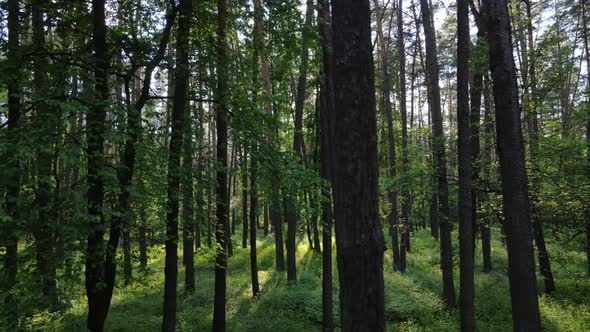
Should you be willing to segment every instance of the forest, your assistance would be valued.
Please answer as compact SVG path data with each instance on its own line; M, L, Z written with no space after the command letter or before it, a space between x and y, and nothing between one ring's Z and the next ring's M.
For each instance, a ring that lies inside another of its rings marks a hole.
M439 331L590 331L590 12L585 0L0 0L0 331L321 331L326 332Z

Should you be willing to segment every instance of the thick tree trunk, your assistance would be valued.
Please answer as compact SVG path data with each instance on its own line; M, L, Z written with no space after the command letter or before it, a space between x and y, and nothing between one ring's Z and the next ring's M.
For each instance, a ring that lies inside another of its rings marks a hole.
M172 124L168 160L167 189L167 205L165 272L164 307L162 331L175 331L176 325L177 291L177 276L178 272L177 261L179 201L179 190L182 172L180 162L184 136L187 105L186 101L188 94L189 70L189 38L193 8L192 0L180 0L179 5L179 19L176 37L176 66L174 74L175 80L172 115Z
M226 321L226 289L227 257L226 238L225 233L227 229L228 219L227 164L227 125L228 95L228 57L226 29L227 11L227 0L217 0L217 62L217 81L216 98L218 102L216 112L217 146L217 156L216 192L217 196L216 217L216 239L217 245L215 271L215 290L213 320L212 331L219 332L225 331Z
M101 174L104 166L104 143L105 123L109 93L108 78L108 67L106 34L107 30L105 18L105 0L93 0L92 5L93 35L94 67L95 92L98 99L88 112L86 119L87 147L88 162L87 171L87 205L89 221L89 233L87 243L85 282L88 301L88 307L87 326L90 331L102 331L108 310L110 299L108 295L110 286L102 284L106 282L104 258L105 251L103 237L105 232L104 217L102 212L104 196L104 180Z
M396 157L394 135L394 130L390 92L389 61L389 48L384 36L382 22L385 10L381 8L377 0L374 0L374 5L377 11L377 32L381 62L381 68L383 77L382 90L383 106L386 116L387 121L388 153L389 164L388 171L391 178L396 178ZM393 270L405 272L405 246L402 240L402 244L400 249L398 234L398 194L395 188L389 188L388 193L388 198L391 208L389 215L387 216L389 229L389 233L392 243ZM402 239L405 227L405 225L402 225Z
M336 235L340 289L341 327L342 331L385 331L384 305L383 254L385 247L378 211L378 195L377 140L373 61L370 24L371 20L369 1L342 0L332 3L333 15L333 46L335 62L334 79L335 106L339 114L335 117L334 162L340 167L334 167L334 192Z
M331 16L329 0L317 0L317 13L322 62L322 71L320 75L320 175L326 182L321 186L322 234L322 244L323 248L322 257L322 332L332 332L334 328L333 316L332 279L332 223L333 217L331 187L333 170L333 146L335 106L334 85L333 79L334 71Z
M491 181L491 168L493 144L493 119L491 102L490 97L490 87L489 76L485 74L483 86L484 108L484 152L482 165L484 166L484 180L487 182ZM482 258L483 260L483 272L488 273L492 271L491 248L491 239L490 222L481 223ZM489 195L486 193L482 200L489 200ZM485 25L484 21L481 26Z
M469 48L470 42L468 0L457 0L457 30L458 34L457 49L457 107L458 141L459 192L459 224L460 258L460 306L461 328L463 332L476 330L474 300L475 291L474 280L473 217L472 203L472 160L471 145L472 141L470 123L469 94Z
M490 55L490 64L494 86L494 97L496 108L496 126L503 197L503 205L509 262L509 273L512 307L513 327L514 331L541 331L535 272L535 265L529 211L527 180L521 122L518 101L518 91L512 46L512 40L507 0L497 1L485 0L484 5L487 14L488 40Z
M435 172L437 180L438 202L438 208L440 235L441 264L443 279L443 297L447 307L452 308L455 304L455 299L453 273L451 231L449 204L449 196L446 159L445 142L443 127L443 121L441 113L439 77L439 68L437 56L437 48L434 27L432 23L431 12L427 0L420 0L425 38L426 54L426 68L428 77L429 91L429 98L431 110L433 126L433 145Z
M585 49L585 58L587 73L587 94L590 101L590 49L589 44L590 34L587 19L587 0L582 0L582 7L584 47ZM590 200L587 200L587 203L585 207L586 239L586 251L588 276L590 276ZM590 178L590 107L587 105L587 114L586 135L587 157L586 175L589 180Z

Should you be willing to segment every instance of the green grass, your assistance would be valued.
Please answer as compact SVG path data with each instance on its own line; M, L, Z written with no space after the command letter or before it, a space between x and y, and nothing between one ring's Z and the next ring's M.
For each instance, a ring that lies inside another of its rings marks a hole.
M262 291L258 298L252 298L250 286L249 249L235 248L233 256L229 260L227 287L227 331L321 331L321 256L309 250L305 239L300 239L297 252L298 280L296 285L287 286L285 273L274 272L274 242L272 237L264 238L259 234L258 245L259 277ZM384 264L385 296L385 312L388 331L459 331L459 310L446 311L441 300L441 273L439 267L438 243L432 240L426 231L419 231L412 239L412 251L408 256L408 272L402 275L391 270L391 250L386 251ZM585 264L583 254L576 252L569 252L550 246L549 251L555 255L554 263L557 291L554 297L540 296L540 306L543 325L546 331L590 331L590 282L583 274ZM162 247L153 247L150 252L149 270L143 274L135 270L135 282L126 288L117 287L106 324L106 331L159 331L162 317L164 252ZM476 254L476 318L479 331L511 331L510 301L508 285L506 252L497 238L493 237L493 256L494 272L487 274L482 273L480 249ZM209 252L203 251L196 254L196 292L190 295L184 293L184 270L179 262L178 303L177 327L179 331L208 331L211 327L214 286L214 265ZM76 285L71 285L70 306L59 313L39 312L22 322L28 331L85 331L86 300L81 281ZM336 264L334 259L334 310L338 326L338 297ZM458 258L455 254L455 283L458 293ZM454 233L454 250L459 250ZM241 240L241 234L235 234L234 240Z

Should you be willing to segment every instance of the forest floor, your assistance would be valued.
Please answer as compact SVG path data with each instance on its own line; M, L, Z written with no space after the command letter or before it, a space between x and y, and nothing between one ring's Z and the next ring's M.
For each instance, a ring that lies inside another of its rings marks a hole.
M310 251L306 238L300 238L297 255L298 283L288 287L285 273L274 272L274 241L272 236L258 238L258 258L261 293L257 299L252 298L250 284L249 250L238 247L242 235L238 233L232 237L238 246L229 260L227 284L227 331L320 331L322 316L321 287L321 255ZM433 241L427 231L417 231L412 240L412 251L408 256L408 270L405 274L393 273L391 266L391 250L386 250L384 266L385 292L385 312L388 331L459 331L459 310L445 311L441 295L438 242ZM539 296L543 327L547 331L590 331L590 280L584 276L585 261L582 252L568 251L549 245L557 288L554 296ZM164 274L164 248L159 246L150 250L149 269L143 273L135 269L134 281L130 286L116 288L106 325L106 331L157 331L161 330ZM497 235L493 239L493 273L482 273L480 246L476 255L476 318L479 331L511 331L510 301L507 274L507 255ZM196 292L190 295L184 294L184 269L179 263L178 331L208 331L211 327L214 287L214 265L211 252L201 251L196 256ZM70 286L69 307L60 313L40 312L25 321L27 329L37 331L85 331L86 300L81 279L79 285ZM334 307L336 326L339 320L338 311L337 266L334 258ZM458 294L458 257L455 253L455 286ZM454 250L458 253L457 237L454 232ZM539 285L542 290L542 282L539 278Z

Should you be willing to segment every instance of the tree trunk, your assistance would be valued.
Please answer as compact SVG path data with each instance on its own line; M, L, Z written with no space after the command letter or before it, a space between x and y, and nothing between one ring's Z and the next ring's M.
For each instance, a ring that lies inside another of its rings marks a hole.
M42 51L46 48L42 2L38 0L33 2L32 13L33 42L36 50L41 51L34 59L34 94L33 98L37 106L36 114L41 137L43 143L38 146L37 153L37 176L38 186L36 198L39 217L33 231L36 241L36 251L37 265L42 282L42 289L45 305L51 308L57 308L59 301L56 276L56 259L54 251L54 227L51 223L52 215L52 182L51 178L53 159L52 153L55 135L55 129L58 112L46 102L49 98L50 88L46 80L48 67L47 60Z
M490 87L489 76L485 74L483 88L484 100L484 153L482 165L484 166L484 178L486 182L491 182L491 172L493 136L493 126L492 109L490 97ZM481 224L482 257L483 261L483 272L488 273L492 271L491 248L491 241L490 222L488 221ZM489 195L486 193L482 200L489 200ZM484 26L486 22L482 22L482 26Z
M385 248L378 210L378 193L377 140L374 82L374 72L370 25L371 19L369 1L342 0L332 3L333 15L333 48L335 61L334 80L335 104L338 114L335 118L334 161L338 161L338 167L334 167L334 192L336 235L340 289L341 327L342 331L385 331L384 304L383 254Z
M585 58L587 73L587 95L590 102L590 49L589 44L590 34L588 26L586 8L587 4L587 0L582 0L582 9L584 46L585 50ZM585 208L586 237L586 251L588 276L590 276L590 200L587 200ZM587 171L586 169L587 178L590 179L590 106L587 106L587 114L586 135L587 157Z
M389 48L385 40L383 32L382 21L385 10L380 8L378 1L374 0L374 4L377 11L377 32L379 44L380 57L382 62L381 67L383 78L382 90L383 106L386 116L387 121L389 172L389 177L396 178L396 163L394 134L394 130L390 92L389 61ZM398 237L398 211L397 192L395 188L389 188L388 193L388 197L391 208L388 218L389 232L392 243L393 269L397 271L405 271L405 246L403 242L400 249Z
M429 98L431 110L433 126L433 144L435 171L437 180L438 202L438 208L440 235L441 265L443 280L443 297L447 307L452 308L455 304L455 297L453 275L451 234L451 228L449 210L449 196L446 159L445 142L443 127L443 121L441 113L439 77L439 68L437 56L437 48L434 27L431 21L431 13L427 0L420 0L422 12L422 21L425 35L426 57L426 68L428 77L429 91Z
M321 186L322 232L322 244L323 248L322 257L322 332L332 332L334 328L333 316L332 279L332 221L333 217L331 189L333 169L333 163L332 159L333 151L335 105L334 86L334 66L330 4L330 0L317 0L317 12L322 64L322 69L320 77L320 175L326 182Z
M457 0L457 31L458 35L457 46L457 112L458 134L458 157L459 179L459 227L460 261L460 305L461 331L475 331L474 295L475 291L474 280L474 256L472 194L472 165L470 116L469 101L469 48L470 42L468 0Z
M13 297L10 291L16 282L18 267L18 235L17 231L19 222L18 205L20 190L21 171L18 158L19 140L19 130L21 111L21 87L20 80L21 74L20 45L19 0L8 0L8 20L7 24L8 30L7 56L6 73L11 73L7 78L8 98L8 112L6 140L9 145L7 156L2 159L6 161L5 177L6 181L5 211L9 219L2 229L5 233L6 252L4 257L5 277L1 290L5 290L7 295L4 299L10 318L7 327L16 329L18 324L18 310Z
M167 189L167 205L165 272L164 307L162 331L175 331L176 325L177 290L177 275L178 271L177 260L179 201L179 190L182 170L180 163L186 119L189 75L189 38L193 8L192 0L180 0L179 5L179 19L176 37L176 66L174 74L175 81L172 111L172 124L168 160Z
M257 163L256 159L257 147L254 139L251 149L250 184L250 265L251 271L252 291L253 297L257 296L259 292L258 270L257 266L256 227L256 218L258 214L258 198L256 178L257 174Z
M527 180L521 122L518 101L518 91L512 47L512 40L507 0L499 1L486 0L484 4L487 16L488 38L491 69L494 87L494 97L496 108L496 126L503 197L503 204L509 261L509 273L512 307L513 327L514 331L541 331L535 272L535 267L529 211Z
M104 285L106 282L104 258L105 250L103 240L105 231L104 216L102 212L104 197L104 180L101 174L104 166L104 144L105 122L107 110L106 104L109 96L107 46L106 36L107 30L105 19L105 0L93 0L92 5L93 33L94 67L95 91L97 98L94 105L89 109L86 119L87 147L88 162L87 171L87 207L90 224L87 245L85 280L88 304L87 328L91 331L102 331L110 302L109 291L110 285Z
M247 166L247 153L245 147L242 150L241 162L242 164L242 180L241 178L242 186L242 248L247 248L248 232L248 192L247 185L248 181Z
M183 200L182 209L182 219L183 225L182 229L183 239L183 262L185 266L185 291L188 293L193 293L195 288L194 261L194 221L193 200L194 196L193 189L193 155L194 153L192 135L193 131L190 107L185 107L185 114L183 151L182 168L182 196Z
M226 34L227 4L227 0L217 0L217 7L218 11L217 16L217 81L216 98L218 102L216 112L217 146L217 157L216 192L217 196L216 217L216 239L217 243L215 271L215 290L213 320L213 324L212 328L214 332L220 332L225 331L226 322L225 318L226 306L226 287L227 257L226 238L225 233L227 229L228 219L227 164L227 132L228 88L228 56Z
M406 91L406 67L405 48L403 24L403 5L402 0L399 0L397 8L397 29L398 33L397 44L397 50L399 62L399 101L401 118L402 138L402 163L401 182L402 216L402 243L406 251L410 252L410 233L411 227L410 223L411 201L408 179L409 164L408 153L408 127L407 114ZM405 253L403 253L402 272L406 270L406 262Z

